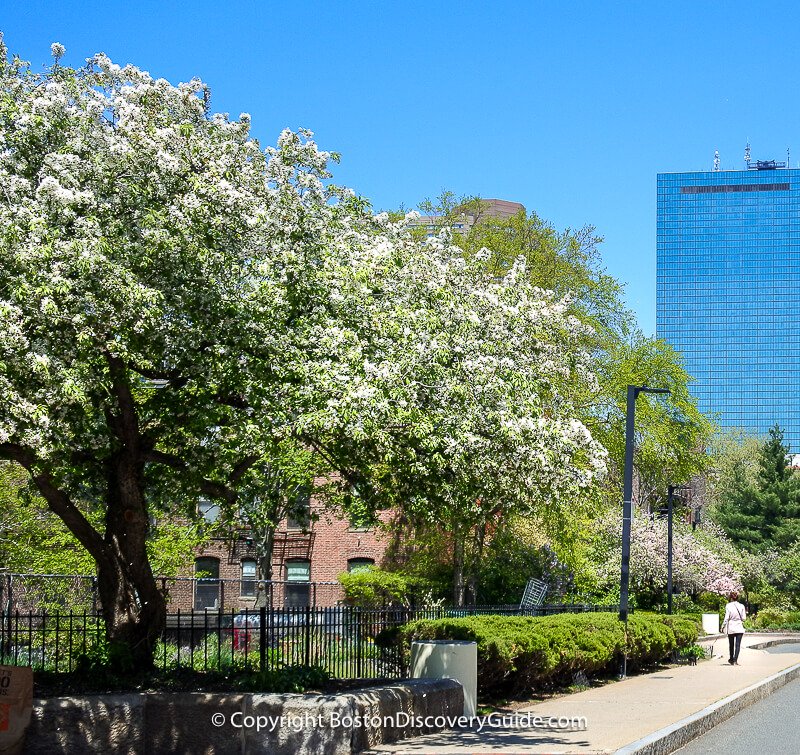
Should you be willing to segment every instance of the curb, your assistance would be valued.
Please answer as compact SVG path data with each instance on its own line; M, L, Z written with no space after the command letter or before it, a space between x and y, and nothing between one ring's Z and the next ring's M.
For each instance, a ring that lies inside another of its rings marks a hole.
M786 644L800 644L800 640L796 637L782 638L766 641L748 646L746 649L753 649L758 650Z
M725 698L703 709L696 713L616 750L615 755L668 755L755 702L766 697L800 676L800 662ZM762 645L785 644L778 641L773 641Z

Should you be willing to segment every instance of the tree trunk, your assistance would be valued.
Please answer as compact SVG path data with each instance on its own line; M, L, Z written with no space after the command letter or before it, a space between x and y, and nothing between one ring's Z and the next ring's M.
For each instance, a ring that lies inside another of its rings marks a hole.
M274 594L273 587L271 583L273 576L273 570L272 566L273 558L275 527L269 527L261 532L254 532L258 565L259 576L259 580L265 583L264 588L266 591L267 607L272 607Z
M116 646L114 660L118 670L152 667L154 648L165 623L166 603L164 595L159 591L147 558L146 541L149 524L143 490L143 463L136 453L124 447L107 461L106 518L104 536L99 534L65 492L58 487L48 473L37 468L35 457L23 448L8 446L11 456L29 471L33 481L53 512L61 518L71 532L95 559L98 569L98 588L107 639Z
M466 584L466 597L470 605L475 605L477 601L477 586L480 567L482 562L488 523L484 520L477 525L472 539L473 543L472 551L467 569Z
M118 671L127 671L137 668L151 668L153 664L153 654L165 623L166 603L164 596L158 588L146 560L140 560L140 566L127 565L119 557L100 560L98 572L98 587L102 613L106 627L106 638L113 647L111 661Z
M459 607L464 605L464 593L465 589L464 578L464 538L462 532L457 528L453 528L454 541L453 554L453 601L455 606Z
M130 658L119 657L121 664L130 661L135 669L152 667L154 649L164 627L166 614L166 599L157 586L147 555L146 546L149 522L143 491L143 463L126 449L122 449L110 460L106 520L103 554L98 560L98 585L102 613L105 620L107 640L116 646L123 645L128 649L117 651Z

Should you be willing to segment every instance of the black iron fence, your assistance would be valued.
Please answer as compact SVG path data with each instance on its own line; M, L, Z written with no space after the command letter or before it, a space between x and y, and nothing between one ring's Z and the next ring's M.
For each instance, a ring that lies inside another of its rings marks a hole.
M344 596L340 582L317 582L220 578L174 577L158 576L155 582L167 601L168 611L234 611L262 606L279 608L302 606L334 606L340 603ZM97 578L93 576L75 575L0 573L0 611L41 612L98 612L100 607Z
M616 611L618 607L570 604L521 609L517 606L485 606L458 608L437 607L423 608L386 607L371 609L351 606L268 608L239 611L170 612L155 651L155 665L165 671L183 668L206 671L276 670L290 665L321 666L334 678L401 678L408 675L405 653L398 643L391 641L396 629L409 621L483 614L527 615L536 616L567 612ZM32 666L35 670L71 672L88 662L102 662L105 653L104 624L101 616L86 612L15 612L0 613L0 664Z

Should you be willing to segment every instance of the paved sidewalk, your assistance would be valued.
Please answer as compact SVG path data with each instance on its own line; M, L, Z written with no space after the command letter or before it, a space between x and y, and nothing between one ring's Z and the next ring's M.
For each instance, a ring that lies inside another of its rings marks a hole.
M486 726L481 730L450 730L377 747L371 752L422 755L457 753L465 754L514 753L610 753L698 712L718 701L800 663L800 635L788 635L747 633L744 637L738 667L727 664L727 638L705 639L700 644L713 644L715 656L694 666L682 666L628 679L524 708L524 712L544 717L585 716L588 724L585 731L546 731L531 729L490 728ZM796 645L781 647L781 653L750 646L779 639L796 641Z

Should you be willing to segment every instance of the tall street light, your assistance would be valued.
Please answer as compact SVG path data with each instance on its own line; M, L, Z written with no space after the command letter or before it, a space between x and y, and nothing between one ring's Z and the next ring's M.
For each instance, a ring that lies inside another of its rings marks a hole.
M667 513L668 522L667 555L668 565L667 580L668 614L672 614L673 594L673 503L675 491L680 490L688 490L690 486L679 486L669 485L668 490Z
M620 606L619 619L627 622L628 614L629 574L630 554L630 541L632 510L633 465L634 450L635 406L636 399L640 393L669 394L669 389L650 388L646 386L638 386L628 385L627 390L625 465L624 468L622 556L620 588Z
M620 586L620 604L619 619L625 623L627 629L629 580L631 519L632 515L633 462L634 450L635 410L636 399L640 393L669 394L669 389L650 388L646 386L640 386L628 385L627 390L625 463L624 470L623 513L622 554ZM626 656L623 661L622 677L626 675Z

